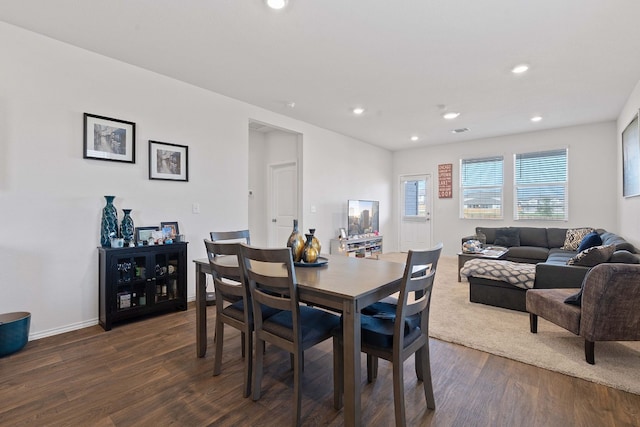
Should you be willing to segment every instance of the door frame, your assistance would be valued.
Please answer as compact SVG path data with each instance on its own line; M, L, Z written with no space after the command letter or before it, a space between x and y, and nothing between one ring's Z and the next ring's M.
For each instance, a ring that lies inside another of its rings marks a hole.
M426 213L424 218L420 217L409 220L409 222L425 222L428 229L428 238L427 247L431 247L433 240L433 229L431 213L433 209L433 181L431 173L426 172L424 173L408 173L399 175L398 184L399 191L398 194L398 222L397 226L398 244L398 250L402 253L403 245L403 222L405 221L404 212L404 190L403 182L411 178L425 178L426 182L426 194L427 198L426 203Z

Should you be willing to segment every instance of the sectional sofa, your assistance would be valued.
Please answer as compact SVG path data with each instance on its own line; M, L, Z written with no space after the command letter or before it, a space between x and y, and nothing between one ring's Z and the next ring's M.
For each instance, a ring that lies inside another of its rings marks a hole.
M539 289L560 288L580 288L585 275L593 265L579 262L573 265L566 264L571 259L575 260L579 253L578 248L582 242L585 227L580 229L560 228L523 227L476 227L476 236L466 236L462 238L462 243L481 235L485 236L486 245L502 246L510 248L505 260L518 263L535 264L535 279L533 288ZM471 301L522 311L526 311L525 297L526 289L515 287L505 281L479 277L469 276ZM603 262L634 264L640 264L640 256L635 247L620 236L602 229L591 229L591 238L597 233L598 247L606 247L607 253L602 259ZM580 256L588 252L583 250Z

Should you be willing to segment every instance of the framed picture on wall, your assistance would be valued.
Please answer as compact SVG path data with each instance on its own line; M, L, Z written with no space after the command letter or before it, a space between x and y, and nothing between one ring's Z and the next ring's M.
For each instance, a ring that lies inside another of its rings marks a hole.
M84 113L84 129L83 158L88 159L93 159L131 163L135 163L135 123L86 113Z
M622 134L623 173L623 197L629 197L640 195L640 126L639 115L637 112L633 119L624 130Z
M149 179L160 180L188 181L188 147L186 146L149 140Z

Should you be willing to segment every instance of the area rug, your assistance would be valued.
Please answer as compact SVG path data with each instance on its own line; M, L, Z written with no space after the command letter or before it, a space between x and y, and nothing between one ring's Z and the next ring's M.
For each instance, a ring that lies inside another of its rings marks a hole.
M595 365L589 365L585 360L583 339L539 317L538 334L532 334L529 329L529 315L525 313L469 302L469 284L464 280L457 283L457 258L449 256L442 256L439 263L432 298L430 320L430 337L461 345L608 386L640 395L640 342L595 342ZM386 254L381 258L392 261L404 262L406 254Z

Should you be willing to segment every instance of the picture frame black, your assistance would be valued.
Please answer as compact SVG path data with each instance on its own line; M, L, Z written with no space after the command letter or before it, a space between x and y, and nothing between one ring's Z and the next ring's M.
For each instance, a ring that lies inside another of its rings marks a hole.
M640 112L637 112L622 133L623 176L623 197L632 197L640 195Z
M173 239L180 234L179 229L178 222L174 221L175 222L161 222L161 226L160 229L164 231L165 227L168 227L172 229L170 237Z
M83 118L83 158L90 159L130 163L135 163L135 136L136 124L132 122L88 113L84 113Z
M151 236L153 231L159 231L159 226L147 226L143 227L135 227L135 231L134 233L136 245L140 242L144 243L148 241Z
M164 180L188 182L188 146L181 145L157 141L149 140L149 180Z

